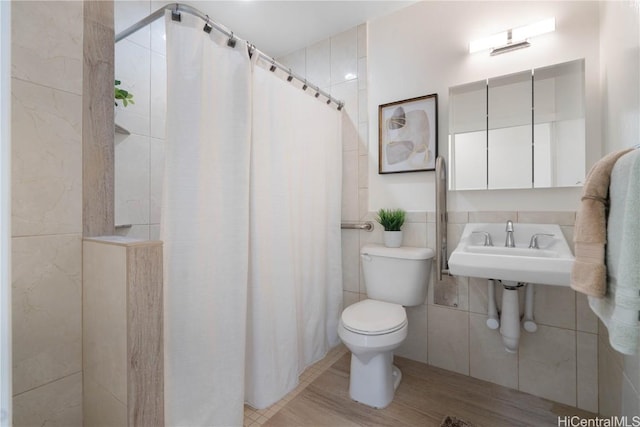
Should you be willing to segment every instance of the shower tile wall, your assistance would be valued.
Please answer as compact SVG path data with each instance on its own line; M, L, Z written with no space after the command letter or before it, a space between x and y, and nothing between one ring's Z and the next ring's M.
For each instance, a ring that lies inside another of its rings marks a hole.
M164 21L161 19L142 29L116 44L115 53L115 78L122 81L121 87L132 92L136 103L126 107L120 106L116 108L116 123L129 131L130 135L115 133L115 225L132 225L128 228L117 228L117 234L146 239L158 239L159 233L162 175L164 160L165 117L166 111L166 68L164 30ZM115 28L116 34L156 10L159 5L148 1L116 1L115 5Z
M83 2L12 2L12 233L13 413L15 426L36 425L54 425L77 426L82 425L81 304L82 169L82 136Z

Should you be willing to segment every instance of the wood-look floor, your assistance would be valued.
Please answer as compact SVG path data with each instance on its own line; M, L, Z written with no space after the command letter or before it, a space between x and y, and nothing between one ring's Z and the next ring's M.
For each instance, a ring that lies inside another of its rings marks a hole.
M464 419L477 427L558 426L558 416L579 416L585 418L594 418L595 414L557 403L508 388L399 357L395 357L395 364L402 370L403 378L392 403L385 409L374 409L353 401L348 397L350 354L347 353L268 420L264 425L275 427L314 426L348 427L355 426L406 426L437 427L447 415Z

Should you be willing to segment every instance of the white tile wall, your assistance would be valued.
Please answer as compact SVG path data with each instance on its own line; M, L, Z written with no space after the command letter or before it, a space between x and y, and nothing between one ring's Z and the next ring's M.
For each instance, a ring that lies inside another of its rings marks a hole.
M520 338L519 359L519 390L573 406L577 406L576 342L576 332L570 330L538 325L538 330L534 333L523 333Z
M149 137L135 134L127 135L116 134L115 149L115 163L117 167L115 177L115 218L116 224L149 224L150 190L149 192L150 171Z
M331 46L330 39L326 39L306 48L306 79L313 84L320 87L322 89L328 89L331 84Z
M116 110L116 123L125 128L131 133L141 135L150 135L150 81L151 53L150 49L125 39L115 44L115 78L121 81L120 87L132 93L135 104L125 107L121 104ZM116 9L121 2L116 2Z
M130 131L131 135L116 135L115 182L115 208L116 224L133 224L131 228L117 230L117 234L146 239L159 237L159 228L162 197L162 185L164 161L164 148L166 113L166 53L164 36L165 28L163 20L158 20L148 27L117 43L115 55L115 78L122 81L122 87L134 93L135 104L125 107L119 106L116 110L116 123ZM116 32L147 15L161 6L159 2L146 1L119 2L114 3Z
M332 85L345 81L354 80L358 79L358 37L357 26L351 29L331 37L330 41L331 55L331 81Z
M470 356L469 341L469 312L432 305L428 306L428 360L430 365L467 375L469 375L469 360Z
M129 1L116 2L114 10L114 27L115 35L147 16L151 13L151 6L149 0L127 0ZM150 48L150 34L151 30L150 26L144 26L126 39L148 49Z
M574 330L576 329L576 293L568 287L538 285L534 285L534 316L538 324L541 324Z
M577 332L577 406L584 409L598 413L598 354L597 350L598 342L598 338L596 334L580 332Z
M359 248L360 248L358 232L355 230L345 230L342 234L342 245L343 257L342 261L343 283L343 290L346 291L358 293L359 291L360 273L360 265Z
M500 335L486 326L487 315L469 313L470 361L470 375L477 378L508 387L518 389L518 355L506 352Z
M425 304L406 308L408 323L408 334L407 338L404 342L393 354L428 364L427 339L428 329L427 310L427 306Z

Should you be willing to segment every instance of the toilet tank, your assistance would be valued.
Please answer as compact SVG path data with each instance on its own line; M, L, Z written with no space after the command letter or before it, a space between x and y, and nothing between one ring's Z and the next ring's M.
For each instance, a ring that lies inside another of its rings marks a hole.
M426 298L434 251L428 248L405 247L393 248L372 244L363 246L361 250L362 265L366 290L368 297L377 300L399 304L405 306L414 306L423 304Z

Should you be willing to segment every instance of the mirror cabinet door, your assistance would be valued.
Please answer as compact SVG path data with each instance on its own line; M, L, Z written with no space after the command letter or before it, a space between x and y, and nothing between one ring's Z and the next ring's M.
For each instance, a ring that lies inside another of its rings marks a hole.
M450 89L449 144L449 155L450 163L456 166L449 169L449 185L450 189L464 190L487 189L487 154L486 147L487 141L486 128L487 90L485 80L469 84L455 87Z
M449 124L449 190L459 190L533 188L580 186L584 182L586 161L585 116L585 65L582 59L449 88L450 115Z
M532 188L532 182L532 82L532 76L531 71L528 71L495 78L488 80L488 189Z
M578 60L534 70L534 188L580 186L584 182L586 161L585 154L585 127L584 60Z

